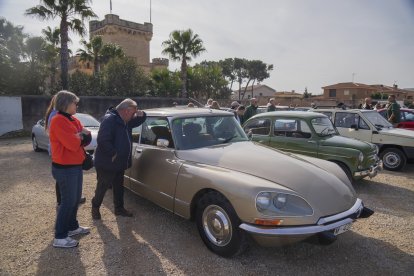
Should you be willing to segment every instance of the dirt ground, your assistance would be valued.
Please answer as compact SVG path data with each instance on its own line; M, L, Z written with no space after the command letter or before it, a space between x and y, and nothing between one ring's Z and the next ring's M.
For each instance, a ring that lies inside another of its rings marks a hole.
M275 275L413 275L414 267L414 164L409 164L403 172L382 172L372 180L365 180L355 185L355 189L366 204L377 212L370 218L356 222L351 231L342 234L335 243L327 246L304 242L285 247L273 248L263 248L253 243L246 253L232 259L224 259L210 252L201 241L194 223L178 217L127 191L125 195L125 206L136 214L133 218L114 217L111 193L107 193L102 209L102 221L94 222L90 216L91 201L96 183L94 169L84 174L84 194L88 201L79 208L78 217L81 225L92 227L90 234L79 238L80 246L72 249L56 249L52 247L56 203L53 180L50 171L50 159L46 152L35 153L32 149L30 138L0 139L0 275Z

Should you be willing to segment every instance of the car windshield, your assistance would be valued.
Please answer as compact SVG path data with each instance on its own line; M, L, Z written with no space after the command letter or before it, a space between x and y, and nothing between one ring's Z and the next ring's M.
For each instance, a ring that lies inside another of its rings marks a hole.
M385 119L379 113L375 111L370 111L368 112L363 112L363 114L368 121L376 127L379 128L388 128L392 127L392 124L391 124Z
M336 135L338 134L336 129L329 118L323 117L319 117L311 120L312 125L315 131L319 136L323 136Z
M182 118L177 118L172 121L172 132L177 150L181 150L194 149L204 147L234 142L247 141L248 139L240 125L235 119L234 116L198 116L200 117Z
M78 113L74 116L81 122L84 127L99 127L100 125L99 121L98 121L93 117L91 115Z

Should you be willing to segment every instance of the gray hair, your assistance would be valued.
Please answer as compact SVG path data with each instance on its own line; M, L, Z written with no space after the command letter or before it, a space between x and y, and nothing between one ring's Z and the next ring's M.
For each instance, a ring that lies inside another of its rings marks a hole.
M68 108L71 103L76 102L76 104L79 100L79 99L74 93L64 90L60 91L55 95L55 109L58 111L62 112L66 112Z
M116 109L117 111L126 109L130 107L137 107L137 103L133 100L129 98L126 99L121 102L121 103L116 106Z

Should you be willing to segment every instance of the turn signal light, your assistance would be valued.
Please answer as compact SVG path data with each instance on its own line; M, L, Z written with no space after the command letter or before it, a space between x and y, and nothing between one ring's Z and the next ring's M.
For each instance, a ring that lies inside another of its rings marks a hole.
M277 226L282 224L283 222L283 220L279 219L255 219L255 224L259 225L268 226Z

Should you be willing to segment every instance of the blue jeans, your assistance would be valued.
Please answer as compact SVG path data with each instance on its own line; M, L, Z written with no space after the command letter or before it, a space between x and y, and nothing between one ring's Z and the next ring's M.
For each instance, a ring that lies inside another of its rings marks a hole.
M55 239L62 239L68 237L68 231L72 231L78 228L79 224L77 220L77 215L78 205L81 197L82 191L83 174L82 167L78 166L67 168L57 168L52 165L52 174L55 179L59 184L59 188L61 196L61 203L57 215L55 227Z

